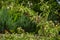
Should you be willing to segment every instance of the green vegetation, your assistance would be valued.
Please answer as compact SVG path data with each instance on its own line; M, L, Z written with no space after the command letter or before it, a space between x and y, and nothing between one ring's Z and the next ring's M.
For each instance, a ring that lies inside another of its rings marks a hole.
M46 0L0 0L0 40L60 40L60 5L55 1L57 0L48 0L50 1Z

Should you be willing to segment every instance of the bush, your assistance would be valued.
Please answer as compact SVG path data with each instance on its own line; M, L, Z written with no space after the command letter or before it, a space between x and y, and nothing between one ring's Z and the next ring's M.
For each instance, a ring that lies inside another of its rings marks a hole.
M11 1L7 0L1 0L0 3L0 33L5 33L3 34L8 33L9 34L10 32L11 35L4 35L6 36L3 35L4 38L8 40L21 40L19 39L24 40L24 39L27 40L40 40L38 39L43 40L60 40L59 38L60 36L59 37L60 33L60 13L59 15L60 11L60 5L55 1L57 0L9 0ZM15 35L13 35L17 33L18 34L22 34L19 36ZM22 35L24 36L21 36ZM9 37L6 37L7 36ZM21 37L23 38L20 38Z

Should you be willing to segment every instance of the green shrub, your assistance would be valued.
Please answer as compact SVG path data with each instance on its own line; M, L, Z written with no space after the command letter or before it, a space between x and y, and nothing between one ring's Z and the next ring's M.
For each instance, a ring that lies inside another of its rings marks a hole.
M60 33L60 13L59 15L60 11L60 5L55 1L57 0L1 0L0 3L0 32L3 33L9 33L7 34L12 33L11 35L3 35L4 39L7 40L60 40L59 38L60 36L59 37ZM13 33L22 34L18 36L13 34ZM2 40L2 38L0 39Z

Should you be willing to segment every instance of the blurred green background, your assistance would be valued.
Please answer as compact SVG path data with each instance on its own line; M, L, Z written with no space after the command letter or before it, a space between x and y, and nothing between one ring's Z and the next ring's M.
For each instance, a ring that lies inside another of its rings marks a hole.
M58 4L56 0L0 0L0 32L1 36L0 37L1 39L0 40L60 40L60 5Z

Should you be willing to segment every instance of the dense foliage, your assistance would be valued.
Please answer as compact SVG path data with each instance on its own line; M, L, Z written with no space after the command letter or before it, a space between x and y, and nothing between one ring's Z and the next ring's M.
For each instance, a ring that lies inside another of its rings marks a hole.
M0 0L0 33L3 34L5 35L2 35L1 38L0 36L1 40L60 40L59 36L60 38L60 5L55 1L57 0ZM7 33L8 35L4 34Z

